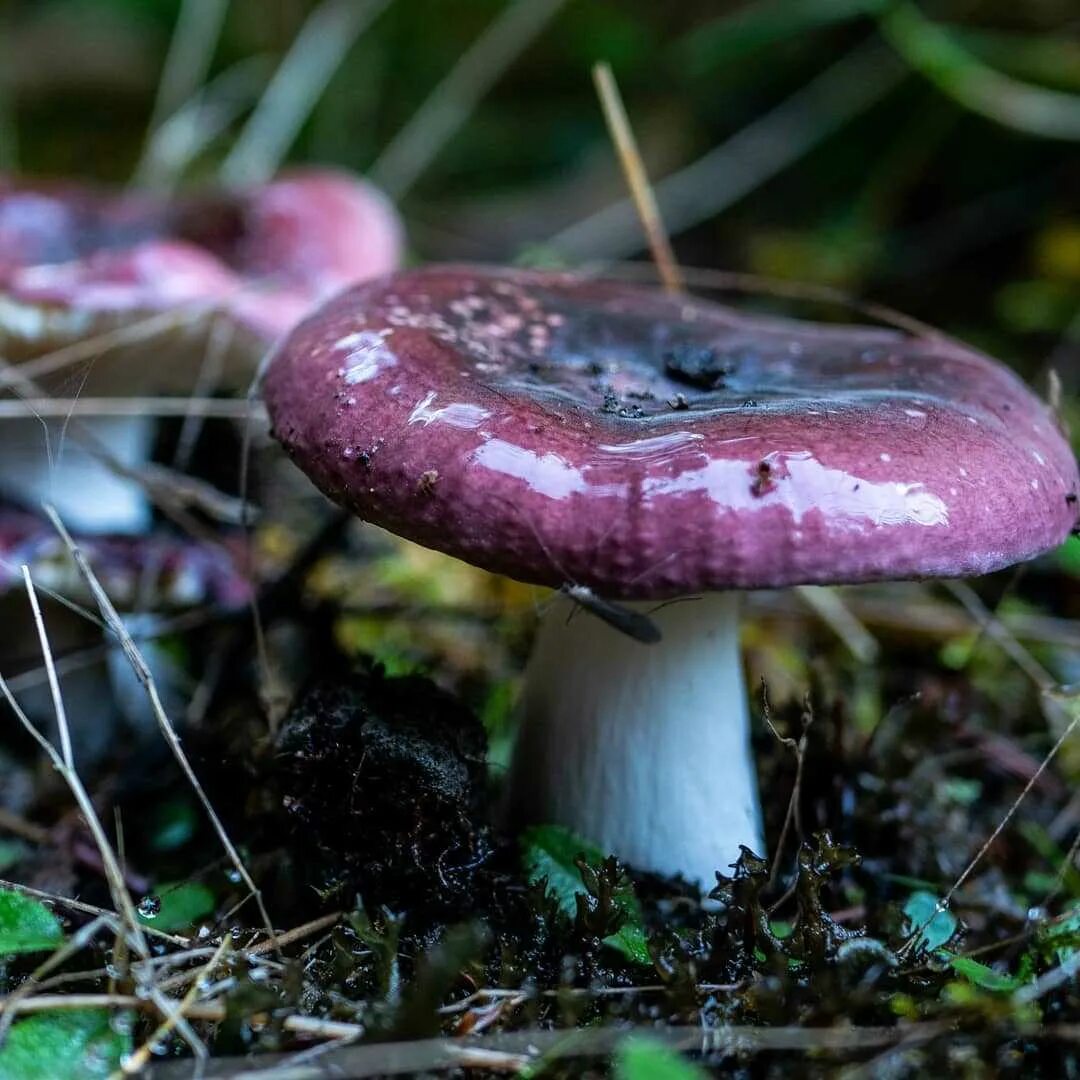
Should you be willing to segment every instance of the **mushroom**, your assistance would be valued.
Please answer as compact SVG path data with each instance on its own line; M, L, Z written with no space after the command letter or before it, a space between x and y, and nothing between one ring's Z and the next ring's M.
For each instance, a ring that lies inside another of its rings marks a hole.
M40 361L25 370L47 371L46 353L161 317L155 336L130 334L127 345L92 358L94 367L58 370L72 392L136 395L151 392L190 392L206 349L210 314L221 312L228 318L233 337L224 359L226 382L247 386L266 347L327 295L347 285L394 269L401 255L401 228L392 207L375 188L343 174L311 169L236 193L199 192L167 202L139 194L102 192L71 185L32 185L0 178L0 355L11 361ZM0 485L9 495L34 504L47 493L74 527L85 532L138 533L149 524L149 509L140 491L76 447L66 448L62 469L51 470L38 421L27 419L0 427L0 449L7 463ZM124 467L136 468L150 457L154 428L149 417L96 418L83 423Z
M465 266L406 271L346 291L300 325L275 351L263 389L275 433L293 459L328 496L362 517L404 537L521 581L563 589L543 619L524 681L521 728L508 788L515 819L566 824L643 870L682 875L705 886L746 847L764 850L737 627L740 591L784 586L983 574L1036 555L1062 541L1077 521L1078 467L1048 408L1002 365L943 336L914 337L888 329L826 325L746 315L715 303L570 275ZM621 628L616 603L654 623L662 640L644 645L630 616ZM602 599L605 622L574 615L574 597Z

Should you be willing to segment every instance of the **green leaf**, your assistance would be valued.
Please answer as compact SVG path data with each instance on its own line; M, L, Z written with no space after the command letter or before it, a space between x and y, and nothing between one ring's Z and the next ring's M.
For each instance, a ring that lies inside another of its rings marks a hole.
M938 898L931 892L920 890L911 894L904 906L903 911L908 920L904 931L908 935L918 932L918 946L919 950L935 951L943 946L951 939L957 928L957 920L953 914L945 910L938 910Z
M884 0L768 0L755 5L746 5L696 28L678 45L681 58L695 74L713 72L764 49L774 48L786 41L802 37L815 30L875 13L884 7Z
M45 1012L16 1023L11 1030L0 1052L0 1080L39 1080L45 1076L53 1080L93 1080L106 1077L118 1070L124 1057L132 1051L131 1021L128 1013L114 1013L101 1009L80 1009Z
M1047 922L1038 928L1036 939L1038 945L1046 956L1053 956L1058 963L1066 963L1072 959L1080 946L1080 907L1075 907L1062 918Z
M1017 827L1019 832L1035 850L1041 858L1054 869L1062 872L1062 881L1071 895L1080 895L1080 874L1066 857L1066 854L1045 828L1035 821L1020 821ZM1058 882L1055 876L1054 885Z
M27 845L19 840L2 839L0 843L0 872L5 871L23 859L28 851Z
M708 1075L701 1069L658 1042L645 1038L636 1037L627 1040L616 1054L615 1073L617 1080L703 1080Z
M577 856L583 855L590 866L597 867L604 861L604 854L598 847L561 826L543 825L526 829L521 838L524 865L529 881L534 884L546 878L548 891L555 897L562 912L569 918L573 918L576 910L576 895L585 892L580 872L574 861ZM626 920L617 932L604 939L604 944L616 949L632 961L651 966L652 959L648 949L641 908L632 887L627 886L615 895L614 901Z
M1074 577L1080 577L1080 536L1071 535L1057 551L1058 560L1061 567L1064 571Z
M0 890L0 956L55 949L63 940L62 927L53 912L33 898L12 890Z
M138 907L138 917L143 924L164 931L172 931L189 927L199 919L213 911L216 902L213 892L204 884L197 882L182 882L173 884L163 884L156 893L143 898Z
M604 944L617 949L630 960L643 965L652 966L653 962L648 946L647 939L643 926L634 923L631 916L625 924L614 934L604 939ZM641 911L637 911L636 919L641 920ZM636 907L636 897L634 903Z
M975 985L987 990L997 992L1013 992L1022 985L1021 980L1011 975L999 973L986 965L967 957L956 956L950 958L949 962L953 970Z
M199 821L193 804L185 799L173 799L155 808L148 826L151 849L160 852L172 852L184 846L194 835Z

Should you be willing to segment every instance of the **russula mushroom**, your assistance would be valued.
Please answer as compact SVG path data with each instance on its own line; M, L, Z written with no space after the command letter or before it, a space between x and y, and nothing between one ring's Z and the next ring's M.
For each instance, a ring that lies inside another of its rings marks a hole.
M230 321L233 336L224 361L226 385L247 387L264 349L328 294L397 267L402 245L400 224L391 206L375 188L342 174L312 169L239 192L199 192L165 202L137 193L100 192L71 185L39 185L0 179L0 356L12 361L32 361L63 347L166 314L155 334L136 337L75 367L57 372L68 394L190 393L207 347L208 315L218 311ZM68 441L61 469L51 469L38 421L7 421L0 430L0 448L6 464L0 484L7 493L32 505L48 494L74 528L90 532L136 533L148 525L149 509L140 491ZM148 460L154 427L148 417L96 418L83 422L124 467L136 467ZM49 370L41 362L27 371Z
M146 604L152 612L124 618L152 670L159 694L171 716L180 714L188 698L179 689L187 685L173 650L161 648L157 635L169 619L210 607L219 612L235 612L251 601L251 584L242 567L239 536L217 541L187 539L160 529L143 536L90 536L80 539L80 548L118 609L125 612ZM78 761L87 766L116 751L118 721L129 725L122 743L130 750L133 741L145 739L157 730L142 687L117 641L80 615L54 605L45 612L50 645L61 662L62 687L70 712L70 733ZM55 734L56 716L46 673L37 656L20 646L37 638L20 568L28 565L37 585L92 606L94 602L57 531L40 516L0 507L0 625L5 641L28 668L8 673L21 705L40 727Z
M791 585L978 575L1030 558L1060 542L1077 521L1078 467L1049 410L1004 366L943 336L912 337L897 331L748 316L707 301L569 275L471 267L433 267L393 275L346 291L300 325L275 352L263 388L275 433L295 461L325 493L360 516L412 540L527 583L578 587L650 615L663 638L648 646L603 621L577 616L565 596L544 617L524 681L522 727L509 784L517 819L563 823L643 869L680 874L707 886L743 845L763 851L738 634L738 591Z

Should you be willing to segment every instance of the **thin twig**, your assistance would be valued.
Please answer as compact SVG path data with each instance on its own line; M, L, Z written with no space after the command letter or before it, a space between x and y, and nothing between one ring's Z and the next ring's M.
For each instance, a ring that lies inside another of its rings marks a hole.
M86 902L37 889L21 883L0 878L0 888L16 891L46 902L60 905L83 914L107 917L118 924L121 918L117 913ZM187 949L191 945L188 939L144 925L143 931L148 935Z
M21 570L41 648L50 691L54 705L61 747L61 755L68 770L74 771L75 767L69 727L56 669L36 593L28 565L22 565Z
M243 549L247 554L244 570L251 586L249 605L255 644L260 699L266 712L271 733L275 733L281 718L271 696L272 675L256 578L256 568L253 561L252 522L246 511L249 505L250 465L252 442L252 428L256 411L261 405L260 397L262 381L273 355L269 349L263 356L249 385L245 399L249 411L243 420L239 474L239 498L243 512L240 524L244 537Z
M681 264L680 274L690 287L705 291L733 292L753 295L760 294L808 302L834 304L900 330L914 337L949 340L944 331L881 303L859 299L842 288L815 283L780 279L758 274L701 267ZM657 275L651 264L637 261L586 262L581 269L586 273L633 280L653 280Z
M274 938L270 938L238 951L246 960L262 956L271 951L281 953L287 946L337 924L340 920L343 913L339 911L318 918L294 928ZM159 990L169 991L186 984L193 976L192 972L184 971L176 974L158 983Z
M962 581L945 580L944 585L978 623L981 631L998 645L1005 653L1029 678L1040 691L1045 692L1056 687L1057 683L1053 677L1016 638L993 612L986 607L970 585Z
M666 290L672 293L683 292L684 286L669 238L663 224L659 208L652 188L617 84L609 64L603 61L594 65L592 75L609 133L618 155L623 173L629 187L638 217L642 224L653 261Z
M0 386L11 386L42 378L83 362L93 360L103 354L121 346L139 343L170 332L182 326L193 327L214 313L213 305L202 303L168 309L137 321L84 338L18 364L0 372Z
M1064 744L1080 724L1080 710L1078 710L1034 771L1013 803L970 861L935 907L934 911L924 923L915 929L896 954L902 958L909 954L925 930L939 914L947 910L955 894L965 883L993 845Z
M189 402L207 402L215 399L211 396L219 386L224 372L226 355L232 344L235 333L235 324L230 320L219 316L212 321L207 347L204 351ZM183 422L172 461L172 468L181 471L187 471L206 416L189 407L185 412Z
M793 823L801 841L803 834L801 819L801 792L808 732L813 715L809 700L805 702L802 723L802 734L798 740L788 736L782 736L772 721L766 683L763 677L761 686L762 716L768 729L780 743L794 753L796 760L796 773L783 825L772 860L772 866L768 883L770 889L775 885L779 872L783 850ZM795 887L794 881L791 887L770 909L770 913L784 903Z
M829 136L882 99L902 78L905 70L875 41L855 48L785 100L694 163L656 183L656 198L669 228L676 234L721 212L811 151ZM640 249L637 219L632 200L621 201L561 230L548 244L568 259L622 258Z
M80 778L53 746L35 727L12 694L5 680L0 675L0 691L24 728L43 750L69 787L98 848L106 878L115 907L142 957L148 955L149 950L114 852L108 840L93 804ZM66 727L66 719L61 706L57 711L57 722ZM48 651L47 638L44 647Z
M242 420L247 415L245 403L241 400L204 397L129 397L125 396L101 397L63 397L30 397L0 401L0 419L24 419L28 411L39 417L96 417L101 416L116 417L145 416L166 418ZM253 419L265 419L257 409Z
M228 935L224 935L218 947L205 965L194 973L195 977L191 987L177 1005L175 1011L168 1015L138 1049L125 1059L120 1069L111 1075L110 1080L116 1080L123 1076L133 1075L141 1071L150 1059L155 1045L163 1041L191 1009L201 988L228 952L232 942Z

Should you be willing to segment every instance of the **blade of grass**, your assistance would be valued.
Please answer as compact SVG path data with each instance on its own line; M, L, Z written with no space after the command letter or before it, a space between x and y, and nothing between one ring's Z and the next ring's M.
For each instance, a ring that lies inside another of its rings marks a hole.
M263 182L276 172L333 75L362 31L384 10L390 0L325 0L308 17L220 169L220 176L226 184L239 186Z
M510 65L535 38L567 0L512 0L478 37L405 125L391 141L370 170L371 179L394 199L402 198L475 109L478 103Z
M148 128L148 147L162 123L178 109L182 103L193 95L205 79L215 52L230 0L183 0L163 67Z
M256 101L266 85L272 65L268 56L259 55L243 59L225 70L163 120L153 133L133 174L132 184L166 192L174 188L189 165L244 112Z
M891 6L879 21L882 33L902 59L951 98L966 108L998 123L1026 133L1053 139L1080 140L1080 95L1036 86L1016 80L988 66L972 54L946 29L926 18L914 4L902 0Z

